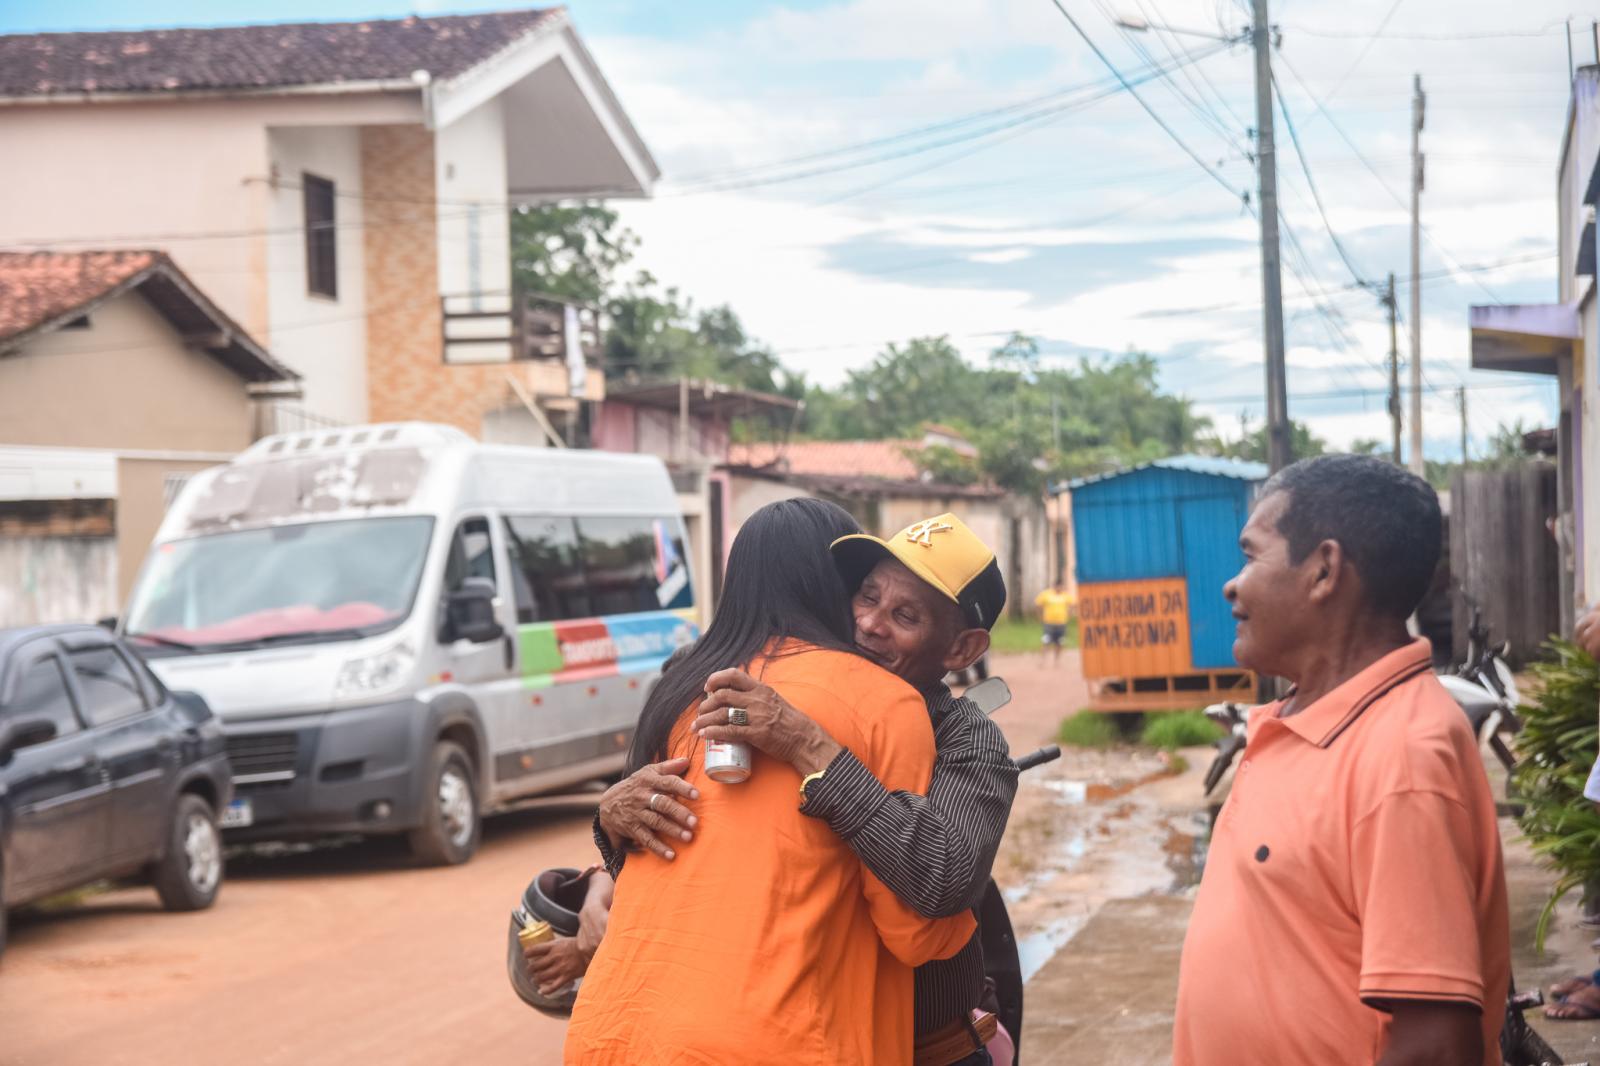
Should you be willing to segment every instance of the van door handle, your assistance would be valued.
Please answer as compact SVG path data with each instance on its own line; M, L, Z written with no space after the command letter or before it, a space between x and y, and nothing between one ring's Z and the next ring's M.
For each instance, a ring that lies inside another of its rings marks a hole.
M503 638L504 660L505 668L509 670L513 668L515 664L515 647L513 637L508 634Z
M94 763L88 756L81 756L76 758L64 760L51 766L51 772L65 774L79 771L91 767Z

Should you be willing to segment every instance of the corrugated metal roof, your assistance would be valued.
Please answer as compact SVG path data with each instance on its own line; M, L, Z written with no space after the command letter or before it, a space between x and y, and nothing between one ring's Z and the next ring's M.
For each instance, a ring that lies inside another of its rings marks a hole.
M1075 489L1150 468L1177 470L1211 476L1224 477L1253 482L1263 481L1269 476L1270 470L1266 464L1241 460L1195 455L1179 455L1160 459L1123 470L1076 479L1067 483L1066 488Z

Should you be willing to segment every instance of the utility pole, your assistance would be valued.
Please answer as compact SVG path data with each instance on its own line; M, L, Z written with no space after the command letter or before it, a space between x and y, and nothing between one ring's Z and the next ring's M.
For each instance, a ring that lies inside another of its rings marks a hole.
M1392 460L1396 466L1402 465L1402 426L1398 363L1397 334L1397 305L1394 273L1388 274L1382 301L1388 313L1390 343L1388 356L1389 382L1388 408L1392 427Z
M1424 159L1420 149L1420 133L1424 126L1425 96L1421 87L1420 74L1415 74L1412 116L1412 167L1410 261L1411 274L1410 303L1411 366L1410 371L1411 401L1411 451L1409 467L1414 474L1422 477L1425 472L1423 448L1422 411L1421 291L1420 280L1420 196L1424 183Z
M1259 204L1266 359L1267 419L1267 438L1270 469L1275 472L1292 462L1290 426L1288 417L1274 137L1274 124L1270 56L1272 31L1268 23L1267 0L1252 0L1252 41L1254 46L1257 116L1256 142L1259 185Z
M1468 443L1469 445L1467 402L1466 388L1464 386L1457 389L1458 406L1460 417L1460 432L1461 461L1464 466L1469 460Z

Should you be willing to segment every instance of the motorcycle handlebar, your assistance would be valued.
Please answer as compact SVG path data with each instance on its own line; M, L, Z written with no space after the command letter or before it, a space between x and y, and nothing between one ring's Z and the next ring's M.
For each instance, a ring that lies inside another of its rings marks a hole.
M1060 747L1056 745L1048 745L1015 760L1019 772L1025 771L1047 762L1052 761L1060 757L1061 753Z

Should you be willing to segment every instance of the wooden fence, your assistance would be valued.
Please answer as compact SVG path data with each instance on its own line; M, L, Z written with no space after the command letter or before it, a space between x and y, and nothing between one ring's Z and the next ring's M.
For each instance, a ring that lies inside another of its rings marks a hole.
M1450 561L1453 590L1453 639L1455 662L1464 658L1473 603L1479 607L1495 644L1508 640L1514 667L1540 656L1542 644L1559 628L1559 580L1557 544L1546 525L1557 513L1557 474L1553 463L1529 462L1506 470L1457 472L1451 486Z

